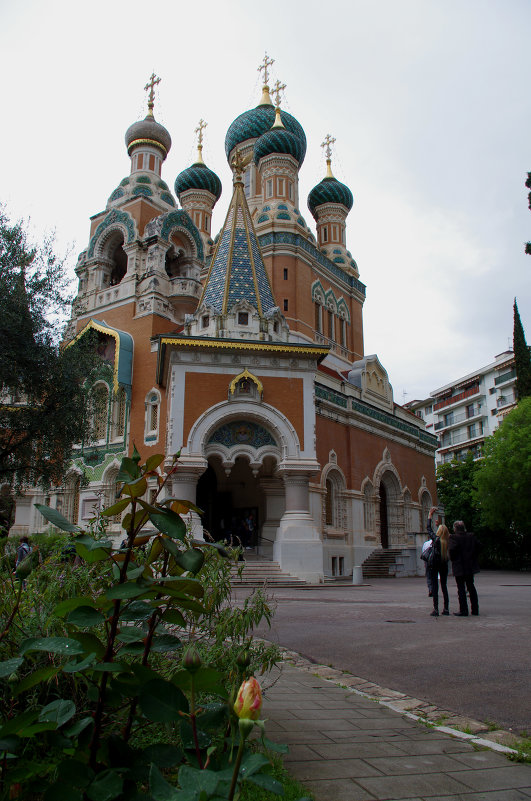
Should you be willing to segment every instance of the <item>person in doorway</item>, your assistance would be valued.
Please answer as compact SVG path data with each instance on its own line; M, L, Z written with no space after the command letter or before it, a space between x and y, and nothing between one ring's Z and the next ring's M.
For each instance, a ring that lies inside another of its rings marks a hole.
M453 527L453 531L449 539L449 552L457 588L459 604L459 612L454 612L455 616L468 616L467 590L470 598L471 614L477 616L479 612L478 597L474 582L474 575L479 572L478 554L481 548L481 544L472 532L467 532L463 521L455 521Z
M439 525L435 533L433 526L432 519L437 507L432 507L428 515L427 528L428 534L433 541L434 556L431 567L427 567L430 575L431 590L433 601L433 607L432 616L439 616L438 594L439 580L443 599L443 608L442 615L449 616L449 599L447 587L449 548L449 533L448 528L444 525Z

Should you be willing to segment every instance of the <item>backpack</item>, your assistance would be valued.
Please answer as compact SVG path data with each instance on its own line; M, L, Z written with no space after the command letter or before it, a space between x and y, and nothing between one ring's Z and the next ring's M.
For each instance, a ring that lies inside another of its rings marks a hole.
M421 559L426 562L427 568L433 568L435 561L435 553L434 540L424 543L421 555Z

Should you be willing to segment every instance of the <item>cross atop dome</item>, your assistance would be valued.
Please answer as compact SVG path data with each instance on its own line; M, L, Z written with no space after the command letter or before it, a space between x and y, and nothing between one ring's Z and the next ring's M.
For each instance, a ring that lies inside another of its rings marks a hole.
M203 130L207 127L208 123L201 118L196 129L195 129L194 133L197 134L197 146L198 152L197 163L203 163L202 153L203 145Z
M259 105L273 105L269 93L269 87L268 83L269 79L269 68L274 63L274 59L270 59L266 52L262 64L257 68L259 72L263 71L264 75L263 78L262 97L260 101Z
M148 99L148 116L153 116L154 100L154 90L155 86L161 82L161 78L156 76L153 72L149 81L144 88L144 92L149 90Z
M286 89L286 85L277 80L275 84L271 93L275 98L275 106L279 109L281 101L280 98L281 93Z
M324 140L321 144L321 146L324 150L326 159L327 169L327 177L333 177L331 169L331 158L332 152L331 147L337 140L329 134L327 134Z

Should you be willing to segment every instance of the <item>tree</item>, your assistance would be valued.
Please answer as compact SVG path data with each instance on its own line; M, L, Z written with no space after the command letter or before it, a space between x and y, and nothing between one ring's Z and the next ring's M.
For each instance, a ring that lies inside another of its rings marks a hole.
M10 223L4 209L0 206L0 483L47 483L62 476L69 461L73 444L80 441L88 425L85 404L84 382L95 363L94 348L88 338L69 348L60 348L62 324L69 309L68 282L64 262L56 257L53 250L53 237L46 238L39 246L30 246L23 222Z
M479 516L474 495L474 478L479 464L474 461L472 453L468 453L463 461L455 459L451 462L440 465L437 469L437 495L445 510L445 517L447 526L451 531L454 520L463 520L468 530L477 531L479 526Z
M530 189L531 189L531 173L528 173L528 177L526 181L525 186ZM525 250L526 254L527 254L531 255L531 241L526 244ZM529 207L531 210L531 191L528 195L528 201Z
M531 396L521 400L518 405L508 414L499 427L485 442L483 460L479 463L475 478L476 498L482 521L488 526L502 532L505 544L504 549L514 560L520 566L531 559Z
M525 397L531 396L531 354L528 346L526 342L524 330L521 321L515 297L513 308L514 312L513 345L516 374L516 387L519 400Z

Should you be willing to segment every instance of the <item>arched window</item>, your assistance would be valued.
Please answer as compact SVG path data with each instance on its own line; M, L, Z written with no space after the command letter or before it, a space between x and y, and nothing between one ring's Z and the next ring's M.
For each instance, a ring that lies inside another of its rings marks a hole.
M105 441L107 436L108 411L109 399L109 393L107 385L103 383L98 383L92 388L91 395L92 429L92 438L95 443Z
M121 485L117 482L118 468L112 469L111 467L106 474L104 488L104 501L105 507L109 507L115 504L118 499L118 495ZM111 523L115 525L121 523L121 512L109 519Z
M403 503L404 525L404 529L406 534L410 532L412 527L411 514L411 493L406 489L403 495Z
M422 493L421 500L421 530L424 531L426 530L429 511L432 505L430 492L426 490Z
M334 489L335 490L333 482L328 478L326 481L325 511L325 522L327 526L332 526L334 523L334 500L335 502L334 493Z
M344 496L345 482L340 470L333 468L327 473L324 485L323 514L323 523L325 527L342 530L346 528L346 515L344 501Z
M80 487L81 483L80 476L76 474L71 474L66 483L66 518L73 524L77 524L78 522L80 507Z
M145 421L145 443L154 442L158 439L159 429L160 407L160 395L157 390L152 390L147 394L145 405L146 414Z
M375 520L374 509L374 503L373 488L371 483L367 481L364 487L363 510L364 508L364 528L367 533L373 533L374 531Z
M109 281L110 287L119 284L127 272L127 255L123 249L124 239L123 235L121 232L113 238L109 248L109 257L112 264Z
M126 411L126 394L123 387L119 387L118 391L113 398L113 439L122 438L125 433Z

